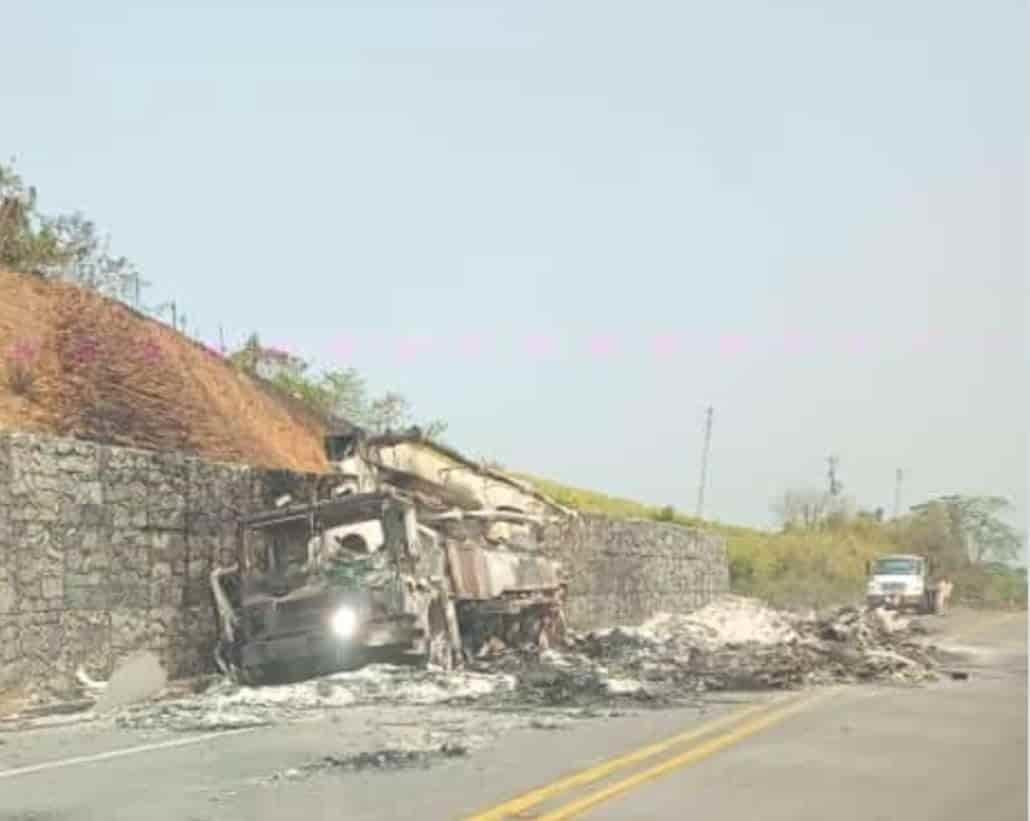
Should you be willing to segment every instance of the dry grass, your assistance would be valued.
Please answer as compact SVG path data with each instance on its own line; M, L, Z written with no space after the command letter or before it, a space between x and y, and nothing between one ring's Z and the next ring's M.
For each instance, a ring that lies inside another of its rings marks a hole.
M181 450L215 460L315 472L329 470L323 451L324 425L318 417L275 390L247 376L211 352L164 325L140 315L121 304L69 284L44 282L28 276L0 271L0 351L29 339L41 346L32 395L26 398L0 385L0 430L43 432L127 446Z

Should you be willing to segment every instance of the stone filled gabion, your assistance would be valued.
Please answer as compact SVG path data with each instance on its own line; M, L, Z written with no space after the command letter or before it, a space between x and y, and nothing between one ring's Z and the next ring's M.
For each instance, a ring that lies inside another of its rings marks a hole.
M234 562L235 516L267 507L283 492L307 499L319 476L207 461L180 453L149 451L32 434L0 434L0 688L21 687L46 698L78 696L77 667L98 679L109 676L117 660L141 648L155 651L173 677L211 670L216 621L208 581L212 568ZM542 551L562 562L569 580L566 618L573 628L638 621L659 610L687 612L729 589L728 565L724 545L717 536L667 523L611 520L600 516L585 516L565 524L545 526L517 548Z

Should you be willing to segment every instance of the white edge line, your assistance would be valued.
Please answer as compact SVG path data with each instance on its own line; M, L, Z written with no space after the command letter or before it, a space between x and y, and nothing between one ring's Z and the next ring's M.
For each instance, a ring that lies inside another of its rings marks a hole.
M261 727L246 727L215 732L187 738L130 747L97 754L46 762L19 768L0 771L0 779L15 777L48 770L117 758L135 754L196 744L216 738L251 732Z

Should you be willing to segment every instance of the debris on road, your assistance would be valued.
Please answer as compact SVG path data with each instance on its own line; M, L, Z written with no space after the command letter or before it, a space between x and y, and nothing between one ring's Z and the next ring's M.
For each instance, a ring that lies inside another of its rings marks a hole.
M921 641L912 621L887 611L845 607L826 614L792 615L752 600L728 595L689 615L659 614L642 625L568 634L561 649L543 649L537 645L512 647L495 640L462 670L433 670L383 664L280 686L248 687L224 680L197 694L182 690L174 697L126 706L116 716L117 725L130 728L193 731L277 724L323 714L327 710L369 705L423 707L439 705L506 712L523 716L528 727L545 712L568 718L602 714L619 704L656 707L699 702L707 691L786 689L825 684L874 681L916 684L937 679L941 657L936 648Z
M730 596L717 601L690 615L659 615L639 627L620 627L569 635L565 649L528 656L511 650L480 661L479 669L503 670L517 675L519 684L509 698L554 705L620 698L659 703L693 698L708 690L786 689L809 685L869 681L923 682L937 678L935 651L915 641L910 623L887 611L841 608L824 617L796 617L767 607L753 600Z
M258 687L241 686L226 680L199 694L129 707L116 716L118 726L139 729L169 729L179 731L211 730L275 724L324 712L329 709L363 705L402 705L425 706L444 704L468 704L500 691L512 690L516 685L514 677L500 673L486 674L463 671L447 672L415 669L406 666L372 665L357 671L335 674L294 684Z

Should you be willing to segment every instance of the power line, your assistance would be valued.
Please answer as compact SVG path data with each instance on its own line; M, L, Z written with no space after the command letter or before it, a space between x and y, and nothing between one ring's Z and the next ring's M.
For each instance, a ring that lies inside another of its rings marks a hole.
M704 442L702 457L700 482L699 486L696 513L696 518L701 519L703 514L704 504L704 498L707 476L710 449L713 415L713 409L710 405L706 412Z

